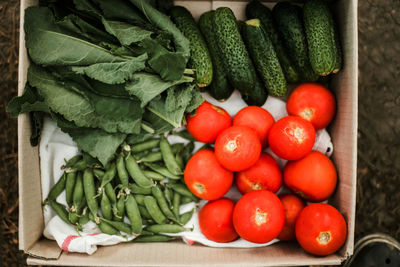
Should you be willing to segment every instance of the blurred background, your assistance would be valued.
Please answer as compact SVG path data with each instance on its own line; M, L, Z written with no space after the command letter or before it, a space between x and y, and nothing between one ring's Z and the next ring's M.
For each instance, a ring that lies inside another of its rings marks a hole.
M358 163L356 239L366 234L376 232L386 233L399 240L400 234L400 77L400 0L359 0L358 18L359 26L359 88ZM0 266L26 266L24 253L18 251L18 215L17 120L10 117L5 111L6 106L10 99L17 94L19 19L19 0L0 0L0 152Z

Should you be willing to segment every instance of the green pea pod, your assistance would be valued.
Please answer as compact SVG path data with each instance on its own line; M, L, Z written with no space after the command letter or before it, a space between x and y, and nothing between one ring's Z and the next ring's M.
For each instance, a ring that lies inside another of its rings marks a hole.
M144 219L151 220L152 218L146 207L144 206L139 205L138 207L141 214L141 215Z
M167 187L165 187L163 191L164 196L165 198L168 203L169 206L172 210L173 205L172 204L173 195L173 191Z
M190 203L194 201L192 198L186 196L182 196L181 200L181 204L186 204Z
M172 206L172 210L176 218L179 218L180 210L181 199L181 195L178 193L174 193L176 194L173 194Z
M150 150L159 146L160 142L160 140L158 139L149 139L151 140L147 140L140 143L134 144L136 145L131 146L131 153L136 153L144 151Z
M173 154L175 154L179 152L180 151L182 151L185 146L185 144L183 143L175 143L171 145L171 150Z
M82 171L86 169L88 167L87 165L87 161L86 163L85 159L82 159L77 162L71 167L65 169L65 172L69 173L72 172Z
M140 236L132 240L131 242L135 242L139 243L146 242L167 242L177 239L174 237L163 235L143 235L145 236Z
M84 171L83 178L83 183L84 193L86 197L87 204L90 210L93 214L97 216L98 212L98 203L96 199L95 200L96 192L93 173L91 169L87 169Z
M76 172L71 172L73 173L68 173L66 176L66 182L65 186L66 196L66 201L69 207L71 207L73 199L73 194L76 178Z
M113 187L111 183L109 183L105 185L104 190L107 195L107 196L109 199L111 204L116 204L117 200L116 194Z
M147 195L151 194L152 190L151 188L147 188L141 187L136 184L132 184L134 183L130 184L129 185L129 189L130 189L132 193L136 194L140 194Z
M138 205L144 206L144 198L145 196L141 194L135 194L134 196L136 201Z
M84 190L83 183L83 176L82 172L78 172L74 188L72 199L73 206L77 213L78 212L79 213L85 202Z
M103 170L97 169L93 169L93 173L96 178L101 181L101 180L105 173Z
M101 188L104 188L106 184L110 183L114 178L116 174L116 166L115 162L112 162L110 166L106 171L104 175L101 180Z
M69 212L68 215L69 222L75 225L76 224L78 223L80 217L77 212Z
M128 218L131 224L131 228L133 233L136 234L140 234L142 230L142 220L140 212L137 204L134 197L131 195L127 195L127 198L125 204L125 210Z
M132 156L128 155L125 159L125 162L127 170L132 179L136 182L139 186L147 188L151 187L154 185L151 179L147 178L143 173L136 161Z
M61 219L68 224L72 224L71 223L69 220L68 212L65 206L53 200L49 200L49 203L52 208Z
M104 192L103 192L100 203L100 206L103 217L109 220L112 220L113 215L112 212L111 204L109 199L106 193Z
M189 222L193 215L195 211L195 208L191 209L193 210L183 213L180 217L180 222L184 225Z
M172 174L177 175L181 175L182 173L182 169L181 169L176 161L170 145L167 139L163 136L162 135L160 142L160 149L162 154L163 160L167 168Z
M85 225L89 220L89 213L90 213L87 209L86 207L83 211L83 212L80 218L79 219L79 225Z
M154 235L154 233L146 230L144 230L146 229L142 230L141 236L150 236Z
M183 158L180 153L177 153L175 156L175 160L181 170L185 168Z
M174 215L170 209L166 200L163 194L161 189L160 189L159 185L158 185L151 188L154 198L156 199L159 206L163 214L168 218L172 220L177 220Z
M162 212L159 207L155 198L151 196L146 196L144 200L145 206L147 210L151 217L156 223L161 224L167 223L168 220L167 219Z
M146 227L145 229L148 231L156 233L178 233L183 232L189 230L179 225L173 224L157 224L155 225L151 225Z
M118 230L108 223L104 221L100 220L100 223L99 221L98 226L103 233L111 235L118 235L120 234Z
M114 219L114 220L119 221L123 221L125 214L125 195L122 194L117 201L116 208L117 206L117 213Z
M119 231L124 232L130 234L132 233L131 225L123 222L109 220L104 218L100 218L100 220L104 221Z
M55 201L58 196L64 191L66 183L66 173L63 173L63 174L56 183L51 189L49 193L45 202Z
M150 179L157 181L161 181L167 178L161 174L157 172L147 170L143 170L143 174Z
M177 180L181 179L182 176L180 176L173 174L166 168L157 164L149 163L144 163L145 165L154 171L170 179Z
M190 198L195 201L198 201L198 198L192 193L189 190L185 185L177 183L178 184L172 184L170 185L173 190L180 194L184 196L186 196Z
M157 162L162 160L162 156L161 151L152 151L154 152L149 152L149 153L139 158L139 162Z
M69 168L73 167L76 163L82 159L82 155L77 155L69 159L66 163L65 168Z
M129 176L125 166L125 162L123 156L121 155L120 154L117 158L116 165L118 176L120 180L122 185L124 186L128 186L129 182Z
M195 146L194 147L194 142L189 142L184 148L181 155L182 155L182 157L185 163L187 163L191 156Z

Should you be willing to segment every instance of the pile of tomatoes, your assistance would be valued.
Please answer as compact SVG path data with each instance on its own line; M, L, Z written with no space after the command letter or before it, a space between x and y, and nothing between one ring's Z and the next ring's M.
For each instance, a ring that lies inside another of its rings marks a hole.
M316 130L325 128L333 119L336 109L336 103L333 94L324 86L314 83L305 83L293 90L288 99L286 106L289 115L276 121L268 111L260 107L248 106L239 111L232 120L230 116L224 109L205 102L192 115L188 115L186 128L195 139L204 143L214 143L214 149L202 149L194 154L185 167L184 176L185 182L191 192L200 198L209 201L199 212L199 223L202 233L209 239L216 242L230 242L240 237L253 243L266 243L276 238L287 241L296 240L308 252L317 255L328 255L338 250L345 241L347 233L346 222L338 210L329 204L319 203L328 199L334 192L337 182L336 168L329 158L320 152L312 151L315 142ZM243 195L237 203L224 197L235 181L238 191ZM276 156L288 160L282 172L273 156L263 152L268 146ZM283 183L293 193L276 195ZM306 201L313 202L306 206Z

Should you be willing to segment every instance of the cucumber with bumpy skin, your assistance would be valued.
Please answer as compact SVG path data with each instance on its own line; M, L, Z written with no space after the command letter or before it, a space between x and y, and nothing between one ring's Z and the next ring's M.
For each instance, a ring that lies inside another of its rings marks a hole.
M183 34L190 42L190 51L191 55L188 64L189 68L192 68L196 70L196 76L195 80L196 84L200 87L204 87L208 86L211 82L213 78L213 70L211 58L210 54L208 50L207 45L194 19L189 11L185 8L181 6L175 6L170 9L171 20L175 23L178 28Z
M326 76L332 72L334 68L336 59L336 49L333 35L334 31L333 24L333 19L327 3L321 0L309 0L304 4L303 11L303 17L309 52L309 57L311 65L314 71L322 76Z
M215 11L208 11L201 15L198 22L199 27L204 36L208 46L212 61L213 67L213 79L209 87L209 92L213 97L219 101L224 101L230 97L233 91L233 87L229 83L223 60L222 60L219 48L217 44L215 39L214 26L214 21Z
M251 67L252 63L240 34L237 22L232 10L226 7L220 7L215 12L214 24L215 30L215 37L221 52L221 56L225 64L229 81L235 89L238 89L242 95L249 95L253 91L255 83L255 73L251 71Z
M243 28L243 36L244 40L258 72L263 81L265 86L268 90L269 94L280 97L284 96L287 91L287 84L272 42L268 36L264 34L259 19L247 20Z
M280 35L291 59L299 71L303 81L316 81L319 75L313 71L308 55L308 48L303 23L301 18L302 14L302 10L300 6L293 5L288 2L280 2L274 6L272 12L273 18L277 26Z
M246 7L246 15L247 19L251 19L258 18L266 35L270 38L274 46L275 51L277 55L283 72L288 83L294 83L298 82L299 78L299 74L291 60L285 49L282 41L278 33L276 26L273 22L272 14L269 8L265 6L257 0L252 0Z

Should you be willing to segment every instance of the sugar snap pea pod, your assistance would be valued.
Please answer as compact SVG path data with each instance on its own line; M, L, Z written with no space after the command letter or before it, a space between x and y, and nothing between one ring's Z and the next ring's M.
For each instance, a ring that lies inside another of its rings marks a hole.
M93 173L96 178L100 180L101 180L105 173L103 170L97 169L93 169Z
M177 153L175 156L175 160L178 165L182 171L183 168L184 170L185 165L184 167L184 163L183 158L180 153Z
M117 157L116 165L118 176L120 180L122 185L124 186L128 186L129 182L129 176L125 166L125 162L122 154Z
M131 227L132 233L136 234L140 234L142 230L142 220L140 212L137 204L133 195L129 194L126 198L125 207L126 214L131 224Z
M146 162L145 165L154 171L168 178L172 179L177 180L181 179L181 176L180 176L173 174L166 168L157 164L149 163Z
M157 181L161 181L165 179L166 177L161 174L157 172L147 170L143 170L143 174L147 177L153 180Z
M71 210L76 212L79 213L80 213L86 201L84 194L83 180L83 176L82 172L78 172L73 192L72 201L73 206L72 204Z
M176 218L179 218L180 211L179 208L180 210L181 199L181 195L178 193L174 193L176 194L173 194L172 206L172 210Z
M125 162L128 173L137 184L142 187L148 188L154 185L151 179L147 178L143 173L136 161L132 156L128 155L125 159Z
M69 159L66 163L65 168L69 168L73 167L76 163L82 159L82 155L77 155Z
M82 159L77 162L71 167L65 169L66 174L67 173L72 172L82 171L84 170L88 167L87 165L87 161L86 163L85 159Z
M104 221L100 220L101 221L97 224L101 231L106 234L113 235L118 235L120 234L118 230L108 223Z
M150 231L156 233L178 233L183 232L188 230L190 230L179 225L173 224L154 224L156 225L151 225L146 227L145 229L148 231Z
M192 198L186 196L182 196L181 200L181 204L185 204L190 203L194 201Z
M134 144L136 145L131 146L131 153L136 153L148 150L150 150L159 146L160 140L158 139L149 139L151 140L147 140L140 143Z
M73 200L73 193L75 185L76 177L76 172L71 172L73 173L68 173L66 176L65 190L66 192L66 201L69 207L71 207Z
M179 175L182 174L182 169L181 169L176 161L170 145L167 139L163 136L161 136L160 143L160 149L162 154L163 160L167 168L171 173L175 175Z
M56 200L57 197L64 191L66 182L66 173L63 173L63 174L53 187L51 189L49 193L45 202L50 201Z
M98 212L98 203L96 199L95 200L96 191L95 186L93 173L91 169L87 169L84 171L83 178L83 183L84 193L86 198L87 204L90 210L93 214L93 215L97 216Z
M61 219L68 224L72 224L71 223L69 220L68 212L65 206L59 203L54 200L49 200L49 203L52 208Z
M161 151L152 151L141 157L140 157L138 161L141 162L155 162L160 161L162 160L162 156Z
M140 236L132 240L131 242L143 243L150 242L167 242L177 239L174 237L163 235L157 234L159 235L146 235Z
M146 207L144 206L139 205L138 207L141 214L141 215L144 219L151 220L152 218Z
M144 198L145 196L141 194L135 194L134 196L136 201L138 205L144 206Z
M77 212L68 212L68 218L70 222L71 223L75 225L79 220L79 216L80 217Z
M119 231L124 232L130 234L132 233L131 225L123 222L109 220L105 218L100 218L100 220L104 221Z
M153 196L146 196L144 200L145 206L147 210L151 217L156 223L161 224L167 223L168 220L167 219L162 212L159 207L156 200Z
M118 221L122 221L125 215L125 195L123 194L122 193L117 201L116 205L117 213L114 217L115 217L114 220Z
M168 218L172 220L177 220L174 215L170 209L166 200L163 194L161 189L160 189L159 185L157 185L151 188L154 198L156 199L159 206L163 214Z
M89 213L90 213L87 209L86 207L83 211L83 212L80 218L79 219L79 225L85 225L89 220Z
M108 197L111 203L112 204L116 204L117 200L116 194L113 187L111 183L107 183L109 184L106 184L104 190Z
M193 215L195 211L195 208L191 209L193 210L183 213L180 217L180 222L184 225L189 222Z
M112 220L113 215L112 212L111 204L109 199L106 193L104 192L103 191L100 203L100 206L103 217L109 220Z
M142 230L141 236L149 236L154 235L154 233L146 230L144 230L146 229Z
M193 200L197 201L198 199L194 194L189 191L185 185L178 183L176 184L172 184L170 185L173 190L180 194L184 196L186 196L192 199Z
M110 183L114 178L116 174L116 166L115 162L112 162L110 166L106 171L104 175L101 180L101 188L104 188L106 184Z
M172 209L173 205L172 206L173 192L171 189L166 186L165 187L163 191L164 196L170 208Z
M132 193L136 194L140 194L147 195L151 194L152 191L151 188L146 188L138 186L137 184L132 183L130 184L129 185L129 189L130 189Z

